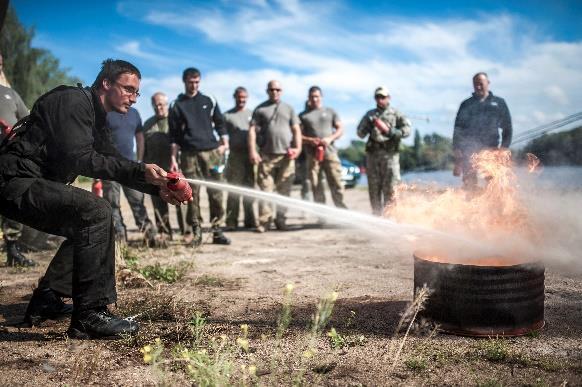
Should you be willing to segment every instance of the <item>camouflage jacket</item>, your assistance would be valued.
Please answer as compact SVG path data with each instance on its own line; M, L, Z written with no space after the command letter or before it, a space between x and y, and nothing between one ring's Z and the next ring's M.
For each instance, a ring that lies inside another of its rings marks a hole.
M389 106L383 110L376 108L369 111L364 115L359 124L357 130L357 135L362 139L369 135L366 147L367 151L378 149L382 149L390 151L397 152L399 148L400 140L410 135L411 129L411 123L401 112ZM391 129L388 134L381 133L379 129L375 127L373 122L375 118L378 118L387 124Z

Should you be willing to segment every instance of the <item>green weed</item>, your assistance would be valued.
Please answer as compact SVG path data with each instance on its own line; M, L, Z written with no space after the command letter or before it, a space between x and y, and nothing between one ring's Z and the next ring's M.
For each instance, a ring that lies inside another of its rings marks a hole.
M327 335L330 339L331 344L334 349L342 348L347 345L347 343L346 339L337 332L335 328L332 327L328 333L327 334Z
M138 270L146 279L151 280L155 280L164 282L169 283L174 283L180 280L185 274L189 266L189 265L181 264L177 266L163 266L158 263L154 265L149 265L142 268Z
M506 360L509 356L509 351L507 341L503 339L492 339L485 340L479 343L479 348L481 353L484 358L490 361L495 362L500 362Z
M409 369L413 371L421 371L427 368L428 365L426 360L421 357L417 356L406 359L404 362L405 366Z

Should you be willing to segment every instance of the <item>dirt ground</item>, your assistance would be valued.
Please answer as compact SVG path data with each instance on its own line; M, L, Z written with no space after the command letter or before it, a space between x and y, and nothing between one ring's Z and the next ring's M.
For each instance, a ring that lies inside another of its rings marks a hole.
M513 385L582 385L582 273L548 267L546 273L545 329L540 333L518 338L473 339L429 332L416 326L404 342L404 333L395 333L399 320L413 299L413 260L410 252L399 247L398 241L372 241L356 229L343 229L330 224L319 226L316 218L294 211L289 212L290 231L260 234L244 230L226 233L232 240L232 246L212 246L210 234L205 234L206 243L197 249L183 247L178 236L166 250L141 247L140 238L124 201L125 218L130 230L130 249L125 253L133 270L156 264L183 274L176 282L149 279L151 286L129 287L118 284L118 313L139 314L140 333L136 339L78 341L65 338L68 321L48 322L37 328L19 328L32 289L55 251L30 253L41 265L32 269L0 268L0 385L195 385L199 384L270 385L469 385L490 386ZM357 188L346 191L346 205L357 211L369 212L367 191ZM311 330L314 315L322 318L335 297L332 290L338 293L330 320L322 329ZM155 354L153 365L145 364L141 350L148 344L154 347L148 354ZM316 307L322 298L327 298L327 304ZM284 312L291 311L288 327Z

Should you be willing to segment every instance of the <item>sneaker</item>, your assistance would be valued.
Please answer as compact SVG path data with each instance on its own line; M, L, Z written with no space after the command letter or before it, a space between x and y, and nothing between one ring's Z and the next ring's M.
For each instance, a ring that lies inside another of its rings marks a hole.
M136 335L139 329L139 324L131 318L120 318L114 315L105 307L82 311L73 315L70 326L67 331L67 335L71 338L78 339L107 338L113 339Z
M191 232L186 232L183 236L183 242L187 245L191 245L193 242L193 233Z
M227 245L231 245L231 240L224 235L222 231L223 230L218 229L213 232L213 244Z
M37 265L36 262L31 259L26 258L20 251L15 241L9 241L6 243L7 261L7 266L13 266L32 267Z
M33 295L28 305L24 318L24 322L29 326L37 326L44 321L48 319L57 320L65 318L71 315L73 311L73 306L69 304L64 303L61 298L56 292L49 288L42 289L38 288L34 290Z

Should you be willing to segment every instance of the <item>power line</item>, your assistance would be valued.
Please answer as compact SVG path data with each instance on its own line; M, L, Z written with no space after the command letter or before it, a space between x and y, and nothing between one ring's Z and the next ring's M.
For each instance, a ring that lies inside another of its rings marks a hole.
M562 119L553 121L547 124L541 125L516 135L512 141L512 145L514 145L522 142L529 141L549 132L563 127L577 121L582 120L582 112L578 112L566 117Z

